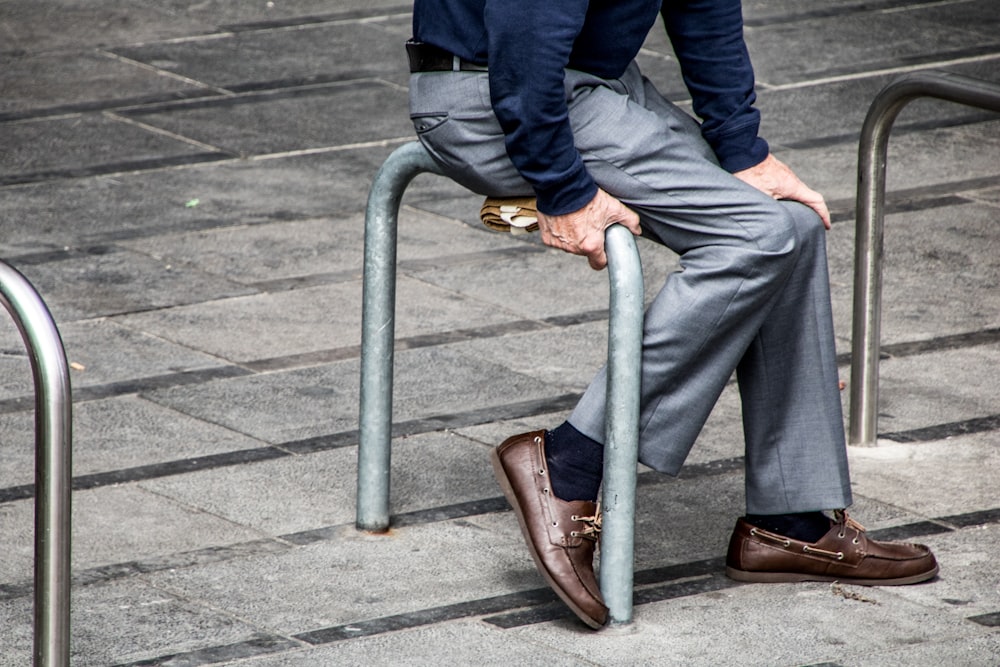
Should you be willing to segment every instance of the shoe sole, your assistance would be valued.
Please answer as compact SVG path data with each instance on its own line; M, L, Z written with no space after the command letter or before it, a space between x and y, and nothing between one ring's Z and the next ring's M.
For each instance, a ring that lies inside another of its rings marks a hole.
M743 571L730 567L726 567L726 575L733 580L750 583L791 583L815 581L820 582L837 582L846 584L870 586L891 586L906 585L924 582L935 577L940 569L936 564L933 569L926 572L911 576L889 579L871 579L779 572L757 572Z
M516 498L497 451L494 449L491 453L491 461L496 478L504 495L514 511L523 537L538 571L557 595L574 613L578 618L591 628L596 630L602 628L604 624L591 617L585 612L568 596L551 576L544 565L534 545L522 510Z

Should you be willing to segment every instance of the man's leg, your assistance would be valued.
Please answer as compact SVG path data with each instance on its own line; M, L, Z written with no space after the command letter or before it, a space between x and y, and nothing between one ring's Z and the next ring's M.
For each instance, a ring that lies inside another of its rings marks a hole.
M836 360L825 243L826 234L813 211L797 203L782 203L793 215L805 218L800 225L799 257L796 268L739 363L737 374L742 400L747 463L746 492L747 512L764 515L848 507L852 503Z
M638 211L646 232L679 253L683 270L670 276L647 313L643 345L640 458L664 472L677 471L734 368L738 372L744 412L747 454L747 506L760 523L738 520L727 556L727 574L740 580L763 582L816 580L885 585L916 583L933 577L938 569L933 554L924 546L883 543L868 539L863 528L838 509L833 521L812 510L846 508L851 499L837 377L825 249L825 231L816 213L798 203L776 202L719 170L695 128L632 71L624 82L590 90L572 114L582 154L600 186ZM605 380L602 374L591 386L569 420L582 433L597 441L603 438ZM613 95L617 86L626 88L628 104Z
M767 497L782 498L778 504L755 499L750 511L789 512L845 506L849 498L836 367L816 362L834 357L822 224L814 213L798 204L777 202L720 169L691 119L664 100L634 71L614 88L591 88L570 107L578 144L590 170L599 184L638 212L647 235L678 252L683 270L671 275L647 311L643 347L640 456L645 464L675 475L722 391L747 351L763 334L766 348L784 347L782 356L755 356L759 363L743 365L754 409L770 415L791 415L784 422L796 424L801 430L775 430L747 440L748 449L764 442L781 457L783 447L809 448L814 457L787 456L809 468L785 468L783 476L754 470L752 478L764 477ZM602 373L592 384L569 420L580 432L603 442L605 381ZM783 374L801 378L795 402L773 390L765 396L758 388L757 374L778 374L779 364ZM782 488L785 483L812 490L806 499ZM750 455L747 467L770 462L768 457ZM816 479L834 491L814 487L810 472L817 467ZM754 423L756 432L766 431L766 423ZM769 332L780 333L781 340L770 341ZM802 341L783 347L783 340ZM828 320L819 332L816 322Z

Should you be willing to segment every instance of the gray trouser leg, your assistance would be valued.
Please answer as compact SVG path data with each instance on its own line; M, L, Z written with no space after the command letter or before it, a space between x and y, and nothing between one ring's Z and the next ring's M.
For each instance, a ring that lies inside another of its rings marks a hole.
M633 67L620 81L606 81L577 72L567 72L567 93L577 146L596 182L638 212L646 235L678 252L683 269L670 275L648 310L644 328L640 460L654 469L677 473L726 383L737 369L745 415L748 512L764 514L844 507L851 503L834 349L823 230L818 217L803 205L775 201L718 168L694 121L661 98ZM411 88L411 109L425 145L474 189L496 195L523 193L524 186L502 151L502 134L482 105L484 76L463 79L464 94L441 100L443 78L420 82ZM577 429L601 442L604 436L605 377L599 372L569 419Z

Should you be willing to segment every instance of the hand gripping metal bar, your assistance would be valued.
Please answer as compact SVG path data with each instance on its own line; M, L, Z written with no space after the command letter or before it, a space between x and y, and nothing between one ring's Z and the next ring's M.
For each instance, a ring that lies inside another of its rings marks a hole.
M6 263L0 262L0 300L12 317L27 347L35 387L35 575L33 664L37 667L65 667L69 665L70 647L71 524L71 396L68 367L60 335L44 302L26 278Z
M906 74L889 83L874 99L863 125L859 146L854 275L849 441L852 445L875 446L877 436L878 372L880 340L885 184L889 133L896 117L907 103L920 97L931 97L989 110L1000 111L1000 85L952 73L931 71Z
M387 158L373 180L366 213L365 236L357 506L356 525L359 530L386 531L389 525L389 492L397 227L399 206L405 188L418 173L442 173L419 142L412 142L399 147ZM607 437L603 499L604 513L600 583L612 624L630 623L632 616L632 592L634 549L634 524L643 298L643 286L640 262L633 235L617 224L606 232L606 248L611 289L609 324L609 351Z

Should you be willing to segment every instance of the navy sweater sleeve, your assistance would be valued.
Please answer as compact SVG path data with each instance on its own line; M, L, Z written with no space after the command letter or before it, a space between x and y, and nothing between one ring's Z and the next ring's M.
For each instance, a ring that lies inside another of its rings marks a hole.
M493 107L505 135L508 154L522 175L535 189L539 210L551 215L569 213L586 205L596 193L597 187L586 170L574 143L569 121L564 85L564 70L569 62L574 43L582 29L587 15L588 0L486 0L484 18L487 30L490 88Z
M702 134L716 154L723 168L733 172L751 167L766 159L769 149L767 143L758 136L760 115L753 105L755 101L753 70L743 37L741 0L664 0L661 13L681 68L686 85L692 97L694 111L702 120Z

